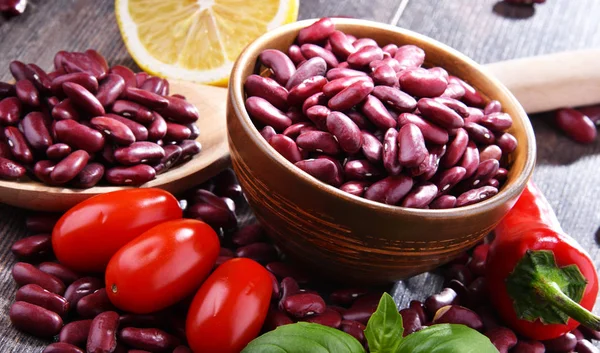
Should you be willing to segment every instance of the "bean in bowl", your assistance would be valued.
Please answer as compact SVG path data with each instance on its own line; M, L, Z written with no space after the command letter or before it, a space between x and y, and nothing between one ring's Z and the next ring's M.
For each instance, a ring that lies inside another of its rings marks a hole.
M247 95L246 108L255 125L271 146L289 161L318 180L360 197L387 204L413 208L450 208L470 205L487 199L497 194L506 178L510 162L509 155L517 146L517 139L507 131L512 125L512 117L503 111L499 101L488 101L468 83L451 75L442 67L424 67L425 51L416 46L389 44L382 47L371 38L356 38L337 30L330 18L323 18L300 31L295 44L290 45L287 54L275 49L264 50L259 57L259 71L246 79L244 87Z

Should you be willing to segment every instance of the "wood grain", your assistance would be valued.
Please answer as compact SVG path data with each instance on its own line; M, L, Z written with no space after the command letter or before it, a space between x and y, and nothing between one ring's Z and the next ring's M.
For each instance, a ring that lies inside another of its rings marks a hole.
M461 51L480 63L484 63L576 49L600 48L600 21L600 3L596 0L548 0L546 4L535 7L535 13L531 17L520 19L503 18L493 11L509 12L494 0L411 0L397 24L437 39ZM107 57L111 64L121 64L137 69L124 47L113 15L113 0L30 0L28 8L24 15L8 20L0 18L0 80L11 79L8 69L9 62L16 59L36 63L42 67L49 67L57 50L82 50L94 47ZM534 178L555 209L565 231L577 239L592 255L599 267L600 214L600 139L590 146L577 145L562 135L549 123L551 115L539 115L532 118L538 144L538 164ZM2 352L41 352L45 343L18 332L11 327L7 313L16 288L9 274L14 260L8 249L13 242L26 234L23 227L24 211L0 205L0 343ZM347 1L301 0L300 18L312 18L330 15L341 15L387 22L391 21L400 4L401 0L363 0ZM398 305L404 307L413 299L423 299L441 288L442 282L440 275L426 273L398 283L392 291ZM250 219L245 206L240 211L244 220Z

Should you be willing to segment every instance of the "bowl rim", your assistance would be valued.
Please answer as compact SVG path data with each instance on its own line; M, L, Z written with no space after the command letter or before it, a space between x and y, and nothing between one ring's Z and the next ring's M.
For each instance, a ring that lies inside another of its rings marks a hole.
M348 18L331 18L335 24L354 26L367 26L380 30L393 32L402 35L410 40L415 39L428 42L444 51L449 55L466 64L472 69L475 75L483 76L490 81L493 86L511 102L518 114L514 119L520 119L523 123L525 135L528 143L523 171L514 177L515 181L510 187L499 190L498 194L484 201L471 205L447 209L426 209L408 208L395 205L389 205L370 200L350 194L317 179L300 169L277 152L262 136L259 131L254 125L245 107L245 95L243 87L246 78L241 76L244 68L250 65L254 67L258 49L266 43L270 42L279 36L291 32L296 32L320 19L318 17L295 22L279 27L264 34L248 45L242 52L235 63L230 77L228 98L234 111L236 118L240 120L242 127L263 153L277 162L290 172L307 183L327 193L364 207L375 208L392 215L410 215L441 219L482 213L496 208L520 195L526 184L532 175L536 159L536 141L532 126L526 113L521 105L512 93L500 81L490 74L480 65L462 53L436 40L421 34L399 27L368 20Z

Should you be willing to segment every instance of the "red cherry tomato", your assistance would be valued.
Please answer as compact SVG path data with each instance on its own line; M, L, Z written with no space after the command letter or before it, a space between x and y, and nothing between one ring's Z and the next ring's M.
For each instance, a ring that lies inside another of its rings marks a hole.
M106 271L105 280L108 296L112 303L120 309L134 313L143 314L161 310L183 299L196 291L213 268L220 251L219 239L214 230L204 222L188 219L182 219L166 222L152 228L125 245L111 258Z
M55 226L52 235L52 244L55 255L61 263L78 272L103 272L110 259L121 247L147 230L158 224L182 217L182 211L176 199L170 193L159 189L143 188L139 189L130 189L102 194L84 201L67 211L59 220Z
M238 353L252 340L257 337L265 319L269 306L272 290L271 279L267 270L255 261L245 258L236 258L227 261L221 265L209 276L195 296L188 312L186 327L186 334L189 345L195 353L211 352L216 353Z

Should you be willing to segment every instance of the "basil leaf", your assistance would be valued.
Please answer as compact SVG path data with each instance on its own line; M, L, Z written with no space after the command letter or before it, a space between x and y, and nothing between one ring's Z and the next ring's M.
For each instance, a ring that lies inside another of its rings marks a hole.
M274 330L264 334L250 342L241 353L336 353L340 352L357 353L365 353L365 349L360 342L350 335L342 331L329 327L313 323L299 322L298 323L281 326Z
M381 298L379 303L377 309L370 318L364 332L369 348L372 353L378 353L395 352L402 340L403 330L403 320L392 297L388 293L384 293Z
M450 324L437 324L413 333L405 337L395 353L498 353L498 351L488 338L479 332L464 325Z

